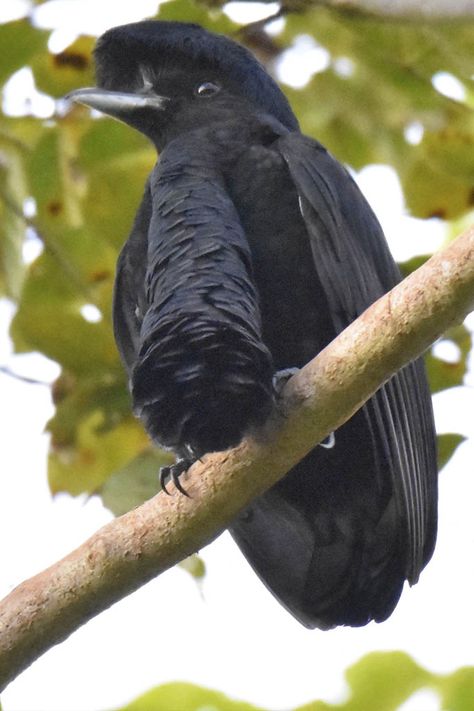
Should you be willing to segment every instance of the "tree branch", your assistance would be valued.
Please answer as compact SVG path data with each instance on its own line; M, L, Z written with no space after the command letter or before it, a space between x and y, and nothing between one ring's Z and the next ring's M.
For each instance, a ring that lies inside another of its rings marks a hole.
M420 21L437 21L460 20L474 17L474 0L361 0L314 0L313 5L322 5L331 8L366 14L381 18L397 20ZM291 10L293 4L297 5L302 0L288 0L284 4Z
M221 532L244 506L276 482L312 448L345 421L398 369L419 355L450 326L461 321L474 306L474 226L372 306L286 385L282 405L283 416L269 425L259 438L247 438L235 449L207 456L189 470L185 485L191 497L159 494L141 506L108 524L72 553L43 572L19 585L0 605L0 684L2 688L47 649L65 639L76 629L95 615L212 540Z

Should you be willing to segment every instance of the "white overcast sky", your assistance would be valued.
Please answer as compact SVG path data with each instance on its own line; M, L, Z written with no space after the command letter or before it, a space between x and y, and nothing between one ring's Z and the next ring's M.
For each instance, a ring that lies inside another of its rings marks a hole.
M201 588L182 570L173 569L96 618L62 644L47 653L8 687L2 696L3 711L98 711L120 706L155 685L174 680L191 681L273 710L287 709L320 697L333 701L343 698L343 670L368 651L404 649L433 671L447 672L461 665L474 665L474 615L471 608L474 591L474 519L472 515L474 444L474 378L471 373L468 385L434 397L438 431L457 431L471 438L459 450L440 478L440 530L436 553L417 586L406 590L393 616L381 625L324 632L303 630L273 599L261 585L226 534L202 552L209 571ZM111 517L97 499L88 500L61 495L52 500L46 485L47 438L43 433L45 422L53 413L48 387L28 385L0 374L0 430L2 434L0 492L1 594L69 552ZM375 167L364 170L357 179L385 227L394 255L399 259L427 251L443 239L443 227L438 223L422 223L405 216L398 180L389 168ZM80 31L99 33L111 25L143 18L155 11L155 1L91 2L84 0L58 0L41 9L37 19L46 27L59 27L53 38L58 48ZM7 331L13 307L0 301L0 363L38 379L53 379L57 366L38 356L13 357ZM439 707L432 693L411 699L403 711L436 711ZM1 0L0 21L12 15L25 3ZM310 47L315 66L325 60L318 50ZM286 72L298 72L298 62L292 56Z

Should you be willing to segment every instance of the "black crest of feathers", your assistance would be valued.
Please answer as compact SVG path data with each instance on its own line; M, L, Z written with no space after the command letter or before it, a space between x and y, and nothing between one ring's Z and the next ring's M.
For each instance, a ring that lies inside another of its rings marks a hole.
M218 69L240 93L251 99L258 107L274 116L289 130L299 130L298 122L284 94L263 67L247 49L223 36L211 33L196 24L190 23L144 21L111 29L100 37L95 50L97 84L105 89L116 90L129 88L136 80L138 63L159 67L159 71L166 72L167 65L178 66L184 72L191 71L197 65L208 65L211 70Z

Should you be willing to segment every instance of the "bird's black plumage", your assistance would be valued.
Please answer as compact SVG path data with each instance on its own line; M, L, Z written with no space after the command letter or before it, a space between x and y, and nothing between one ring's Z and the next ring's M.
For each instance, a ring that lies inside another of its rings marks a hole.
M300 134L298 124L281 90L245 48L192 24L148 21L111 29L99 40L96 52L98 89L76 91L76 99L125 121L151 138L161 155L151 175L130 236L120 255L115 289L114 326L118 346L129 373L134 406L154 441L189 459L208 451L227 449L265 421L275 404L271 378L276 370L303 365L400 278L376 218L348 173L319 143ZM232 535L261 579L286 608L307 627L355 626L385 619L393 611L405 580L413 584L432 553L435 541L437 484L435 437L430 398L422 363L417 360L393 377L335 436L334 448L315 447L286 477L256 501L230 526Z
M184 443L196 455L238 444L246 429L263 423L270 413L273 399L271 354L262 341L257 292L252 278L251 255L236 209L226 190L223 177L215 169L215 159L210 152L202 152L193 139L184 138L169 145L152 174L149 182L152 210L149 224L145 282L148 302L142 317L139 345L132 364L132 392L136 410L154 440L179 452ZM116 306L126 312L130 304L122 299L128 292L117 289Z

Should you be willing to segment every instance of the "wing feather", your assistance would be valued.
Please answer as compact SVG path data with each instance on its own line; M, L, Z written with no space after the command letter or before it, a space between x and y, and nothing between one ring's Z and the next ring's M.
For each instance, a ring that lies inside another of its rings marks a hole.
M147 182L143 199L137 212L131 233L124 245L118 259L115 279L113 301L113 319L114 335L121 357L129 376L135 364L140 346L140 332L143 316L146 310L144 285L147 265L148 232L152 211L152 204L149 183Z
M336 332L340 332L372 303L400 280L400 275L391 255L378 221L350 175L320 144L298 133L291 133L279 139L278 147L287 164L298 193L301 212L308 232L316 270L325 292ZM397 505L405 521L407 532L407 553L406 576L413 584L432 553L436 528L436 501L437 479L435 435L430 397L422 362L417 361L408 365L380 389L364 409L370 427L375 433L379 449L389 448L379 460L380 477L386 476L385 466L389 467Z

